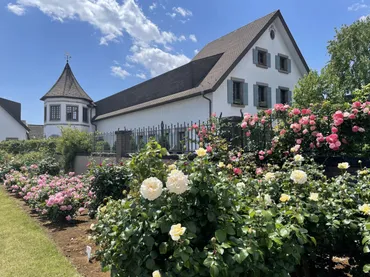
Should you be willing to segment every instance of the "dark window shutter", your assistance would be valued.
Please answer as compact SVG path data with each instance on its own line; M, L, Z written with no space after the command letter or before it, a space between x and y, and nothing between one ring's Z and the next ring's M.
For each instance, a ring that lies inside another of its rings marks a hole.
M270 67L271 67L271 54L270 53L266 53L267 62L267 66Z
M288 71L287 69L288 73L291 73L291 59L287 59L287 67Z
M283 102L281 100L281 92L279 88L277 88L276 91L276 104Z
M253 96L254 102L254 106L258 107L258 101L259 103L258 94L258 85L253 85L253 90L254 98Z
M243 103L244 105L248 105L248 83L243 83Z
M275 58L275 68L278 70L280 70L280 59L279 55L276 55Z
M258 64L258 51L255 49L253 49L253 62L254 64Z
M292 91L288 91L288 104L291 105L292 103Z
M266 88L267 92L267 96L266 94L267 98L267 107L270 108L272 107L272 98L271 87L268 87Z
M233 104L233 81L231 80L227 80L227 99L228 103Z

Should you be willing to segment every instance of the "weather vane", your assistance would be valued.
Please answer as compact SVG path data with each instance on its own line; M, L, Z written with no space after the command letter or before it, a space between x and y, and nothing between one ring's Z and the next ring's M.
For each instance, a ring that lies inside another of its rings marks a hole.
M66 62L68 63L71 58L72 58L68 52L65 54Z

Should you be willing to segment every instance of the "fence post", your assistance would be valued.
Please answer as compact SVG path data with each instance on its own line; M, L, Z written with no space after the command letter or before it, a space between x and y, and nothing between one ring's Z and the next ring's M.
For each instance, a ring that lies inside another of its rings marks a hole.
M131 152L131 139L132 131L128 131L124 130L122 131L117 131L115 132L116 136L116 157L118 163L126 153L127 154Z

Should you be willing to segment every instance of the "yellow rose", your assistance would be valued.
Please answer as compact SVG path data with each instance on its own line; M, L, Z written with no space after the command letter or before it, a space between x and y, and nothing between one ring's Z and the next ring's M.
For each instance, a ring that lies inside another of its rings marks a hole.
M200 147L199 149L195 151L198 157L202 157L206 155L207 153L207 152L204 148Z
M157 270L152 273L152 277L161 277L161 275L159 271L160 270Z
M304 171L300 170L294 170L291 174L290 179L293 180L294 183L300 184L304 184L307 180L307 175Z
M219 162L218 167L221 168L225 167L225 166L224 162Z
M342 163L338 163L338 168L340 169L344 169L344 170L349 168L350 167L348 162L344 162Z
M227 167L228 169L232 169L234 167L230 164L228 164Z
M282 194L279 200L282 202L286 202L290 200L290 196L286 194Z
M172 225L169 233L172 239L172 240L177 241L181 238L179 237L184 234L186 230L186 228L185 227L181 227L181 224L176 224L178 225Z
M319 194L317 193L310 193L309 199L313 201L318 201Z
M368 204L364 204L360 206L359 205L359 210L365 214L366 215L370 215L370 205Z
M368 171L367 170L366 170L359 171L359 174L362 175L367 175L368 173Z

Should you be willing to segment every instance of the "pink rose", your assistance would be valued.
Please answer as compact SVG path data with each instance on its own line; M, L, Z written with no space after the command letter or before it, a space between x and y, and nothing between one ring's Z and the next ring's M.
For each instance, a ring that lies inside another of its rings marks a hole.
M85 208L81 207L78 209L78 211L80 214L84 212L85 210Z
M300 114L300 110L298 108L294 108L292 111L293 114L295 115L299 115Z
M274 152L272 150L268 150L265 152L269 155L270 155Z
M356 118L355 114L351 114L347 117L352 120Z
M361 102L357 101L352 104L352 108L360 108L361 106Z
M270 109L266 110L265 112L267 115L271 115L272 114L272 110Z
M311 142L309 146L311 149L314 149L315 147L314 143Z
M249 131L247 131L246 134L247 137L250 137L251 136L251 132Z
M311 113L311 110L309 109L302 109L301 113L304 115L307 115Z
M234 174L239 175L243 174L242 173L242 170L239 168L234 168L233 170Z
M353 126L352 129L353 132L358 132L359 131L359 127L357 126Z
M352 113L356 115L358 113L358 109L354 109L353 108Z
M283 128L280 132L280 135L283 136L286 132L285 128L284 130Z
M209 144L206 148L206 150L208 153L212 152L212 148Z
M259 167L259 168L256 169L256 175L259 175L263 173L263 169Z
M241 128L244 129L247 127L247 124L248 126L247 122L244 121L243 123L242 121Z
M334 127L331 128L332 133L337 133L338 132L338 128Z
M73 218L69 215L68 215L64 218L68 221L71 221L72 219Z
M302 142L302 139L296 139L296 142L299 146Z
M304 129L302 133L305 135L306 134L309 132L307 129Z
M261 160L261 161L265 159L265 157L263 156L259 156L259 160Z

